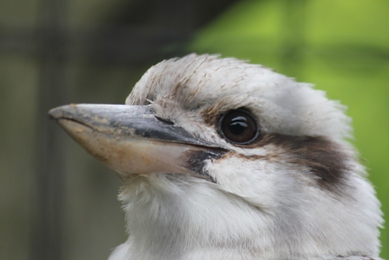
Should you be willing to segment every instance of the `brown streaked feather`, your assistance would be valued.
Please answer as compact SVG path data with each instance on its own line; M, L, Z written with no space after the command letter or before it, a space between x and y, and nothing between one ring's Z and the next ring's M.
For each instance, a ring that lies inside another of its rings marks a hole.
M271 160L275 157L283 157L290 161L290 163L307 167L316 177L317 183L323 188L330 191L337 192L340 190L339 186L344 184L343 180L345 179L347 171L349 170L348 161L348 156L339 146L339 145L322 136L295 136L273 133L269 134L263 134L259 140L249 145L240 145L241 148L254 148L263 147L269 145L273 145L281 149L274 153L263 156L249 156L246 158ZM282 155L287 155L286 157Z

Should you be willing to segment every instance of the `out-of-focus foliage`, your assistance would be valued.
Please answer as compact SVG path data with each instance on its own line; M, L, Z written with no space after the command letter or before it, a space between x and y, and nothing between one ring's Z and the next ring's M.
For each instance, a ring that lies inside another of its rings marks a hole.
M339 100L348 107L348 115L353 118L355 140L351 140L360 151L361 159L368 169L370 179L376 188L386 219L389 220L389 103L389 1L320 0L302 1L289 1L269 0L267 1L241 1L198 34L190 49L200 53L208 52L245 59L271 67L300 81L315 83L317 88L325 90L330 98ZM389 229L383 229L381 233L382 249L381 257L389 259Z

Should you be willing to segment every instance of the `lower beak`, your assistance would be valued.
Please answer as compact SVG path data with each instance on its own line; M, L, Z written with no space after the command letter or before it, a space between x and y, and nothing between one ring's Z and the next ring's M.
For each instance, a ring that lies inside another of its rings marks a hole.
M206 179L212 180L204 168L207 161L219 158L228 151L206 142L195 137L182 128L174 125L171 121L162 120L155 116L150 106L110 105L88 104L80 104L78 105L67 105L52 109L49 113L65 130L73 138L85 149L95 157L114 170L124 180L135 174L142 175L152 173L162 173L187 174Z

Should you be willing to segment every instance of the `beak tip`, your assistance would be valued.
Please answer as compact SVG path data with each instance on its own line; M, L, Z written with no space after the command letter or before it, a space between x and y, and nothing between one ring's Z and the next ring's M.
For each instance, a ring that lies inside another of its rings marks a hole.
M48 114L49 118L53 120L57 120L60 119L63 114L62 111L61 107L57 107L57 108L50 109L48 112Z
M77 108L77 105L75 104L71 104L69 105L65 105L54 108L49 110L48 113L49 118L52 119L57 120L64 117L67 114L73 109Z
M48 115L50 119L57 119L59 117L58 108L53 108L52 110L51 108L48 112Z

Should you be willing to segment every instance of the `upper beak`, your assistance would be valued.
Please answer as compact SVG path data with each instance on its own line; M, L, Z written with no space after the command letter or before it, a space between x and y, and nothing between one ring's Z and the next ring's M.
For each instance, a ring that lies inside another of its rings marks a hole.
M188 174L212 180L204 168L207 160L220 158L227 150L206 142L190 134L184 129L164 120L158 119L150 106L109 105L91 104L74 104L55 108L49 111L49 115L53 118L83 147L91 154L117 172L122 179L126 179L134 174L163 173Z

